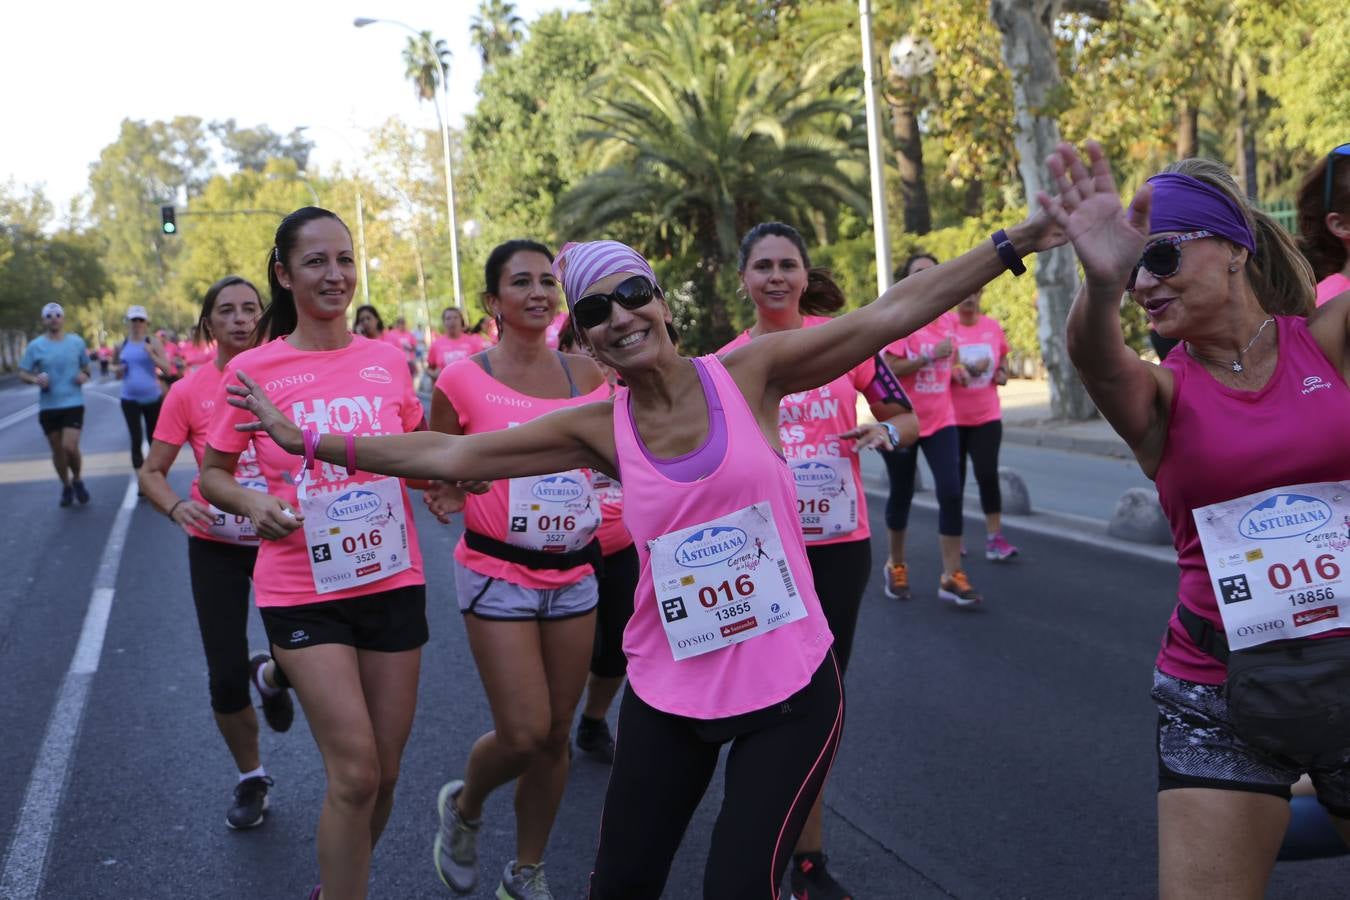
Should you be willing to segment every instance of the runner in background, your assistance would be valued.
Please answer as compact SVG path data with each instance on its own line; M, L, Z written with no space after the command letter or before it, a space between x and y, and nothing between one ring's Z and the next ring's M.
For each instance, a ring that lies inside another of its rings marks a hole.
M396 318L394 326L386 331L385 336L387 340L402 350L409 368L410 375L416 376L417 359L419 342L417 337L407 327L406 320L402 315Z
M778 434L796 487L798 521L803 533L815 589L834 640L833 648L841 676L846 674L861 601L872 571L870 531L858 454L869 447L884 450L913 445L919 434L919 424L893 374L878 355L823 386L785 396L780 402ZM741 289L756 306L756 324L722 348L719 355L749 344L761 335L823 325L846 304L844 295L825 269L812 268L805 243L797 229L777 221L758 224L743 236L738 254ZM852 895L830 875L823 849L823 788L814 804L796 846L791 869L792 893L799 900L847 900ZM877 424L857 425L857 398L866 397Z
M436 801L441 823L434 842L435 865L442 882L459 894L474 890L478 876L477 844L484 804L491 792L515 779L516 857L506 864L496 895L503 900L541 900L550 896L544 871L544 853L567 780L571 721L584 685L594 643L598 587L594 567L602 551L595 536L601 522L601 507L588 471L572 468L536 476L493 481L486 492L468 495L464 508L465 533L454 550L455 589L470 645L492 711L493 729L473 743L463 776L444 785ZM514 428L550 412L606 399L610 390L596 364L582 355L565 355L547 345L546 330L555 319L560 298L547 246L518 239L495 247L486 261L484 303L499 324L501 343L443 369L433 393L431 423L437 433L474 435Z
M992 561L1003 561L1018 555L1018 550L1005 539L1001 531L1001 493L998 464L1002 433L1001 408L997 388L1007 383L1006 361L1009 349L1004 331L997 321L980 311L980 295L978 291L958 304L955 337L957 358L951 391L959 440L959 465L961 492L964 497L968 459L973 465L986 525L985 557Z
M260 432L252 440L269 492L250 491L234 479L239 457L249 444L251 415L219 401L203 461L201 488L205 498L229 514L249 516L262 542L256 566L255 593L273 654L296 693L324 762L327 786L317 834L318 865L331 900L366 897L372 852L389 818L403 751L415 714L421 648L428 638L421 554L406 489L398 480L359 470L348 455L343 465L314 462L313 448L320 435L332 435L350 449L354 435L401 434L422 426L422 412L401 354L391 346L350 334L345 323L358 278L351 234L336 214L309 206L289 214L278 227L268 264L271 301L256 331L273 339L232 359L222 377L226 385L253 374L285 405L305 443L297 455Z
M49 443L53 465L62 484L59 506L68 508L77 498L81 504L89 503L90 496L81 478L82 462L80 443L84 412L82 387L89 379L90 360L84 340L80 336L66 333L63 307L59 303L49 302L41 310L44 333L27 344L19 365L19 377L23 382L39 386L39 424Z
M905 557L906 538L918 463L918 451L921 447L930 469L939 506L938 533L942 565L937 594L940 599L960 607L974 606L983 600L961 567L961 537L963 529L963 505L959 468L959 439L951 393L952 367L955 339L955 317L948 311L885 349L884 358L899 378L920 420L918 447L883 452L891 485L885 512L890 544L884 592L892 599L909 600L911 596L909 572ZM934 256L921 253L913 255L895 274L899 281L937 265Z
M443 370L452 363L477 353L487 346L486 342L477 335L466 332L463 312L457 307L452 306L445 309L442 314L442 323L443 333L432 342L427 354L427 374L434 385Z
M381 316L374 305L361 305L357 307L354 317L353 332L371 340L386 342L397 345L397 341L389 339Z
M619 482L603 472L592 470L592 486L600 502L602 520L597 536L604 559L597 576L598 592L595 638L585 696L578 721L575 740L578 749L599 762L613 764L615 742L607 720L608 712L624 682L628 664L622 645L624 629L631 618L639 574L638 556L632 539L623 523L623 491ZM560 333L560 349L566 352L581 352L594 359L594 354L588 342L577 346L577 336L569 315ZM597 361L612 394L617 386L617 374L614 369Z
M153 435L161 405L163 389L157 371L171 372L173 366L164 352L163 346L157 337L149 333L147 312L143 306L133 305L127 311L128 334L115 353L114 363L122 380L120 400L130 439L132 466L138 471L143 463L143 445L147 437Z
M1335 148L1308 172L1300 186L1297 196L1299 247L1312 266L1314 275L1317 279L1316 303L1319 307L1333 297L1350 290L1350 142Z
M479 319L467 332L482 338L486 347L496 344L499 339L499 330L496 320L490 316L486 316Z
M561 338L561 334L567 325L569 318L568 314L566 310L561 310L550 323L546 331L546 342L550 348L557 349Z
M257 684L268 726L281 733L291 728L294 712L289 690L269 690L264 679L276 680L270 654L250 655L247 635L250 589L259 541L249 517L228 514L204 501L195 476L187 497L180 497L168 483L167 475L184 443L189 444L200 468L208 433L224 393L221 382L225 365L249 346L263 306L255 287L240 276L229 276L214 283L205 293L196 329L217 345L217 357L172 385L165 399L150 451L140 474L140 489L153 506L186 532L192 594L207 664L210 701L216 723L239 773L226 819L227 826L237 829L253 828L263 823L273 781L260 760L257 717L251 704L250 682ZM266 492L266 486L251 444L241 455L233 478L245 488Z

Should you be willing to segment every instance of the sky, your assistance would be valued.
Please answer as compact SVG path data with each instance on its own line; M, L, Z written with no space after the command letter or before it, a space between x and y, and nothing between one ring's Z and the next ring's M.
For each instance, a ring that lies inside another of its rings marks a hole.
M395 19L446 40L454 54L449 81L452 126L474 107L481 64L468 35L477 0L270 0L230 0L221 4L141 0L113 3L39 0L8 5L0 21L0 119L7 127L0 145L0 182L41 183L60 214L72 198L86 189L89 169L104 146L115 141L123 118L153 120L193 114L207 121L235 118L244 128L264 124L281 134L303 124L315 146L310 168L326 169L335 161L350 161L363 144L363 131L395 115L422 127L436 127L432 106L417 103L411 84L404 79L401 52L409 33L394 24L353 27L355 17ZM529 24L543 11L585 9L583 0L516 0L517 13Z

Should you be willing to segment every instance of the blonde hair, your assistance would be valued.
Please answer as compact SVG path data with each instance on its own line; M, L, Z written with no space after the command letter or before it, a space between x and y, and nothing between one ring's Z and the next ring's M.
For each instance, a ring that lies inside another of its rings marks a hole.
M1228 169L1220 162L1204 158L1187 158L1169 165L1164 171L1190 176L1224 192L1242 212L1255 239L1256 251L1248 254L1244 272L1262 308L1269 314L1306 317L1314 308L1315 284L1312 268L1299 250L1293 239L1266 213L1252 205L1240 189Z

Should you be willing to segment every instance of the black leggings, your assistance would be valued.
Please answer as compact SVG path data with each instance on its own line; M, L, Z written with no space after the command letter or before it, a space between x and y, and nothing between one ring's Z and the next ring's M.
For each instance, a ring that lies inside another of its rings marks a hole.
M963 527L962 496L958 465L959 461L959 440L956 426L952 425L938 430L929 436L920 438L917 447L922 449L933 475L939 508L939 534L946 536L961 536ZM917 463L917 449L912 447L882 453L889 474L890 488L885 513L887 527L892 531L906 531L913 496Z
M697 720L663 713L644 703L628 686L620 707L616 753L606 796L596 861L591 880L590 900L654 900L661 896L682 837L716 769L722 743L732 741L726 764L724 799L713 830L703 878L704 900L777 900L779 886L804 823L833 763L843 726L845 697L833 653L827 656L806 687L779 704L746 715L716 720Z
M961 490L963 495L966 481L967 459L971 461L979 490L982 511L986 514L1001 513L1001 493L998 470L998 462L1002 431L1001 419L975 426L959 426L959 466Z
M861 540L824 545L807 544L807 556L812 570L814 586L830 629L834 636L833 650L838 663L841 677L846 673L853 643L861 600L870 579L872 559L870 538Z
M128 427L131 443L131 453L133 468L140 469L144 462L142 446L144 438L148 435L152 440L162 402L162 399L149 403L142 403L127 399L121 399L121 408ZM145 422L145 432L142 431L141 422L142 417Z
M596 631L590 668L590 672L597 677L616 678L624 675L628 667L622 644L624 631L633 613L634 596L640 573L639 560L635 546L631 544L625 548L605 557L602 576L598 578L598 598L596 621Z
M251 579L257 555L257 548L192 537L188 541L189 569L194 602L207 663L211 706L215 712L227 715L241 711L250 705L250 674L247 628Z

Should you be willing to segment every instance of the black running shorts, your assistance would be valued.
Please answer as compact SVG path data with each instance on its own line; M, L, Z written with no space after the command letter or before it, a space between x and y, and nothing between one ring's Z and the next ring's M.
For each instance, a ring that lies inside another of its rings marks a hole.
M425 585L414 585L356 597L291 606L271 606L259 607L270 643L281 650L293 650L321 644L344 644L360 650L398 652L420 648L429 638L425 609L426 595Z

